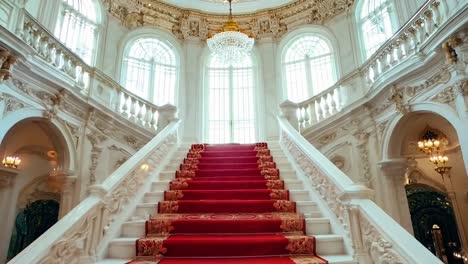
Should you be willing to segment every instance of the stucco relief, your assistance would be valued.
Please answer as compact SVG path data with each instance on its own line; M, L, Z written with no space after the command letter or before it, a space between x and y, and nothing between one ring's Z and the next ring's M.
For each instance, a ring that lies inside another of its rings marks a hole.
M104 4L107 10L115 17L122 21L123 25L129 28L141 26L155 26L173 32L179 39L196 38L205 40L209 34L213 34L220 30L221 26L227 19L226 15L211 14L193 10L180 8L160 1L138 2L134 2L130 3L124 0L105 0ZM313 23L319 24L349 9L353 4L355 0L321 0L317 1L297 0L292 3L275 9L264 10L250 14L241 15L237 15L233 18L238 22L240 29L248 34L252 34L256 39L265 38L278 38L288 31L288 29L301 25Z

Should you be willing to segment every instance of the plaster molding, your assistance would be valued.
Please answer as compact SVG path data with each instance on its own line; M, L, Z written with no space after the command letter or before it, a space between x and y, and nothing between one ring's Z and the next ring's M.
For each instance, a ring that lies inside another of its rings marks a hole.
M180 39L198 39L205 40L209 34L213 35L221 29L222 25L227 19L227 15L214 14L201 12L196 10L182 8L159 1L149 0L138 3L130 2L123 0L105 0L104 5L110 14L121 21L122 25L128 28L132 28L144 26L156 26L172 33ZM354 0L321 0L317 1L297 0L294 2L278 8L259 11L252 14L234 15L234 20L239 24L241 31L253 35L256 39L271 38L278 39L291 29L304 24L321 24L340 14L349 10L354 5Z

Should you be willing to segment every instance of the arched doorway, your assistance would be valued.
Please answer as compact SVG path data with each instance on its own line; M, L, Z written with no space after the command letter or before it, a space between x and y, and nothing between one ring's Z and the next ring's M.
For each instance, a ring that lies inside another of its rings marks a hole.
M458 235L456 222L452 207L448 199L445 194L441 193L426 185L420 184L412 184L406 186L406 190L413 228L415 238L419 241L435 255L446 263L455 264L463 264L462 260L454 257L453 253L460 251L460 240Z
M392 122L385 138L383 157L388 160L400 161L397 165L402 169L395 170L394 180L386 195L386 201L399 200L397 203L389 202L398 213L399 221L408 219L410 231L414 231L415 237L436 255L448 263L459 263L453 254L460 250L467 251L468 223L468 208L465 200L468 181L462 149L460 142L465 142L463 131L456 130L462 120L456 120L451 116L445 118L442 114L449 115L441 110L440 115L429 111L416 111L397 118ZM406 187L408 183L428 186L430 191L412 193L408 196ZM432 152L426 151L424 143L438 141L437 146L433 151L430 146L426 146ZM441 163L435 157L447 157L448 162ZM450 210L445 212L441 209L450 205ZM440 238L438 244L434 244L438 237Z
M0 191L0 198L1 202L0 209L2 216L0 220L0 235L6 243L0 243L0 263L13 257L38 237L57 221L61 205L62 189L51 184L49 175L59 171L67 171L71 165L71 155L65 136L55 124L44 118L36 117L21 120L10 128L1 140L0 151L0 157L11 156L19 157L22 161L15 176L11 180L11 184ZM70 190L70 196L74 194L73 185ZM27 225L20 225L21 221L27 221Z
M15 222L15 228L12 235L8 252L8 260L12 259L15 256L56 223L58 219L59 207L59 203L54 200L37 200L27 205L25 209L18 213Z

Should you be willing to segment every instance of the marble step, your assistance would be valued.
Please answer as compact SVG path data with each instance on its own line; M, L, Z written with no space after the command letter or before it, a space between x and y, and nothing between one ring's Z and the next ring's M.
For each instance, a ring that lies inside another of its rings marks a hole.
M285 189L292 191L293 190L304 190L304 187L302 182L298 180L288 180L286 179L284 180L285 184ZM154 181L152 184L151 192L161 191L168 190L170 181L168 180L164 180L166 181Z
M164 200L164 191L158 191L154 192L150 192L146 193L143 199L144 204L145 203L156 203ZM290 200L297 201L309 201L310 199L307 191L295 190L289 191L290 195Z
M344 242L342 236L338 235L316 235L316 250L317 254L322 255L344 255L345 253ZM138 237L122 237L113 240L110 242L108 250L108 257L118 259L131 259L135 257L135 244Z
M149 219L149 216L157 213L157 203L142 203L138 205L137 205L134 216L138 217L141 219ZM299 213L308 213L319 212L319 209L316 203L309 201L296 201L296 211Z
M169 181L174 179L175 177L175 171L179 169L179 165L175 166L166 167L164 171L160 173L160 180L163 181ZM295 171L291 168L287 169L284 169L280 167L279 169L280 171L280 175L281 179L286 180L297 180L297 176Z

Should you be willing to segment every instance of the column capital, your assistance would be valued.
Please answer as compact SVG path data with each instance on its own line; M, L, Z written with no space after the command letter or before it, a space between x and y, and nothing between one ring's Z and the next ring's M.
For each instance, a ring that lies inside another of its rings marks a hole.
M379 166L381 170L387 174L393 174L397 173L399 174L402 172L404 174L406 170L407 166L408 168L407 160L403 158L398 158L400 159L394 159L386 160L378 162L378 166Z

